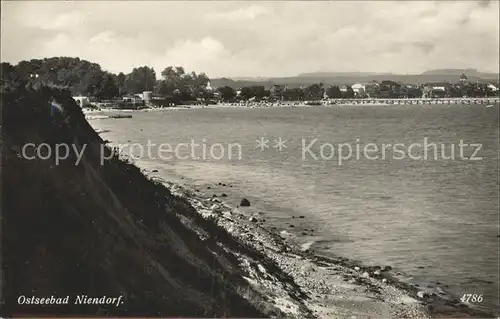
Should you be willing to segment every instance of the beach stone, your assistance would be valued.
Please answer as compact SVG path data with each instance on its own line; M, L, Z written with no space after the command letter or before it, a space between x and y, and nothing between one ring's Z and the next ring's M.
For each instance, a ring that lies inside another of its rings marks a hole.
M255 217L251 216L249 219L250 222L257 222L257 219Z
M377 276L381 274L380 269L379 271L378 269L374 271L373 274Z
M427 294L427 293L423 291L419 291L417 294L418 297L423 299Z
M384 277L382 280L383 283L386 283L387 281L386 277L385 279Z
M305 218L305 216L301 215L298 217L301 219Z
M222 193L221 196L222 197L227 197L228 195L226 193Z
M248 199L244 198L243 198L240 203L240 206L245 207L251 206L250 205L250 203Z
M153 169L152 172L158 172L158 170L157 169Z
M369 278L370 277L368 272L364 272L362 275L363 278Z
M355 271L359 271L360 269L361 268L357 266L355 267L354 268Z
M383 271L388 271L392 270L392 267L390 266L384 266L385 267L381 270Z

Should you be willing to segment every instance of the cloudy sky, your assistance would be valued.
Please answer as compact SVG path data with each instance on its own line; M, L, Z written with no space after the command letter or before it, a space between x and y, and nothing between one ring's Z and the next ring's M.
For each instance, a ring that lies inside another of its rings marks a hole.
M1 39L1 60L13 63L26 59L56 56L76 56L100 64L104 69L114 72L130 72L133 67L145 65L153 66L157 72L170 65L181 65L190 71L205 72L211 77L290 76L304 72L327 71L346 72L350 71L408 73L418 73L429 69L444 68L470 68L497 73L499 69L499 1L466 1L430 1L408 2L371 1L327 2L298 1L256 2L245 1L237 2L221 1L217 2L109 1L36 1L2 2Z

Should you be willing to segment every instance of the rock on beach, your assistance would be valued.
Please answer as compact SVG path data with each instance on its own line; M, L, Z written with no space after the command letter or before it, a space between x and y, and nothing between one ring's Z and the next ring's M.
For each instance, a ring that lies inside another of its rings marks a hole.
M240 206L243 207L249 207L250 205L250 203L248 199L244 198L243 198L240 203Z

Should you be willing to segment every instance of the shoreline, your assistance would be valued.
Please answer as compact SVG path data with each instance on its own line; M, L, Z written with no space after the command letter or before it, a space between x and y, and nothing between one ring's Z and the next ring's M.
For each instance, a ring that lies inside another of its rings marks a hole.
M308 297L304 297L294 303L293 299L283 297L274 303L284 312L299 317L309 317L305 306L316 318L335 317L348 317L356 315L366 316L372 312L377 313L376 317L437 318L469 317L490 318L491 314L468 306L442 291L427 291L400 280L390 266L367 266L359 262L343 257L333 257L320 254L291 240L286 231L281 231L268 222L264 226L265 214L250 214L243 208L229 204L223 198L201 191L196 186L188 184L186 180L172 182L167 175L160 176L154 165L145 165L134 163L146 177L162 184L174 194L187 200L203 218L212 220L242 242L268 257L293 278L293 282L298 284L298 292L305 292ZM245 279L259 291L264 291L264 296L275 291L277 283L269 280L268 271L258 266L256 272L242 256L242 264L252 276ZM279 294L286 295L287 291L284 287ZM92 125L95 131L100 132L96 125ZM227 185L219 181L219 185ZM214 190L215 184L210 189Z
M135 109L104 108L96 109L88 109L84 108L83 112L87 119L101 119L110 118L110 116L104 115L91 115L97 113L121 112L125 113L140 112L150 112L167 111L191 109L206 109L229 108L299 108L347 106L377 106L394 105L403 106L419 105L423 106L436 105L450 106L457 105L473 105L482 106L487 108L496 106L500 103L500 99L498 98L454 98L430 99L426 98L408 99L334 99L317 101L317 104L308 104L308 102L298 101L274 102L258 102L236 103L230 103L224 102L216 104L202 105L181 105L170 107Z
M243 209L229 205L217 196L211 196L188 186L167 181L151 172L142 170L143 173L154 181L162 183L174 195L186 199L204 219L211 219L237 239L271 259L292 278L291 285L298 284L293 290L287 284L273 279L273 271L260 264L255 269L243 254L241 257L241 266L251 275L245 278L252 287L266 295L276 295L271 302L287 315L300 317L313 317L317 318L338 317L342 318L354 316L366 317L375 314L380 317L432 318L426 308L426 304L402 290L392 285L388 272L390 268L356 266L346 258L335 259L320 255L308 248L286 240L287 234L276 230L272 231L263 225L264 214L248 216Z
M149 178L161 182L167 189L176 191L182 197L186 198L200 215L209 218L214 218L226 229L246 227L242 225L226 227L228 216L238 216L235 221L233 217L232 222L251 226L252 232L256 228L267 233L267 237L279 242L279 246L283 246L297 258L307 258L311 263L313 259L329 265L328 267L337 267L341 266L347 268L341 276L356 283L361 279L360 283L367 284L366 279L375 280L379 285L383 284L391 286L401 293L413 299L413 301L430 310L427 314L431 317L441 317L452 318L450 314L459 317L468 317L487 318L498 317L494 309L482 309L472 304L463 304L455 297L443 291L439 286L423 288L416 284L409 283L402 279L399 272L383 271L385 265L368 266L362 262L336 255L324 255L310 249L303 250L297 242L290 242L291 234L284 230L285 234L281 233L272 223L261 224L260 219L268 217L253 214L238 207L231 195L231 188L225 189L229 196L213 196L214 191L220 194L225 191L220 185L232 187L234 186L223 182L216 183L207 181L201 185L196 185L189 181L185 176L179 175L177 179L168 172L158 172L157 167L152 161L145 165L139 161L132 164L136 166ZM98 122L89 122L98 134L108 132L99 128ZM255 248L253 242L256 238L243 236L242 240ZM251 211L256 212L253 208L257 198L253 198ZM248 222L250 217L256 218L257 222ZM109 146L113 147L113 141L107 141ZM268 256L270 252L262 251L264 255ZM369 278L363 276L366 271ZM220 212L230 212L225 215ZM244 232L249 233L248 227ZM244 195L239 193L238 198ZM218 204L223 206L217 209ZM227 203L230 198L232 203ZM205 188L211 190L206 192ZM344 280L340 285L345 284ZM446 290L447 286L442 286Z
M371 299L396 309L396 318L445 318L464 317L487 318L495 316L480 310L471 308L449 295L422 290L413 285L400 281L390 266L368 266L345 257L335 257L323 255L304 245L300 245L292 239L289 234L261 221L266 214L248 214L241 208L230 205L216 195L210 196L194 187L176 182L167 181L163 178L154 174L154 170L140 169L144 174L153 180L161 183L175 195L185 199L205 218L210 218L234 236L270 258L291 275L294 280L309 296L305 304L317 318L348 316L345 309L339 309L335 302L343 300L351 300L354 308L372 308ZM258 277L248 279L249 283L259 286L269 284ZM280 309L286 313L288 309ZM346 308L353 310L350 306Z

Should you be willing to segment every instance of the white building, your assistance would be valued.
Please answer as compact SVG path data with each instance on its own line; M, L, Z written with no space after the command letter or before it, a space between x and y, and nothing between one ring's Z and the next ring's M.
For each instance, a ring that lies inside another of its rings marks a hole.
M205 89L210 92L214 90L213 89L211 85L211 83L212 82L208 81L206 86Z
M123 96L123 98L122 98L124 102L129 102L138 103L143 101L142 96L142 94L137 94L135 95L131 95Z
M499 90L496 86L492 84L488 84L488 87L491 91L495 92Z
M357 96L364 96L365 94L365 85L360 83L358 83L351 86L352 89L356 95Z
M152 98L152 91L145 91L142 93L134 94L134 98L135 97L146 102L149 102Z

